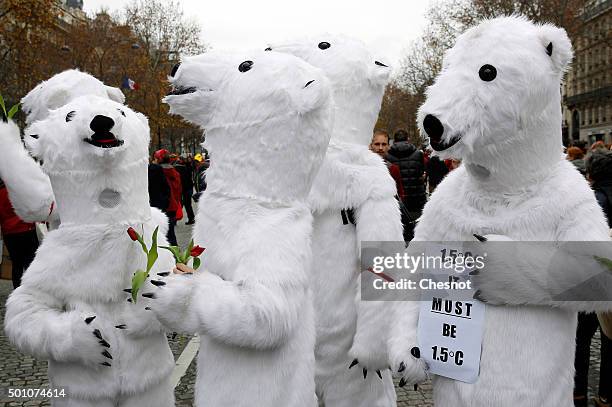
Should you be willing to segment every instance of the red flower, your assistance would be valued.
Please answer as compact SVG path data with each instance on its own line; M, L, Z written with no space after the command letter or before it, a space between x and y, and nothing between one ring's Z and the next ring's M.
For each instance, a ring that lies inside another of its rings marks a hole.
M129 227L127 231L128 234L131 239L131 240L136 241L138 240L138 233L131 227Z
M205 248L195 245L191 250L190 255L193 257L197 257L201 255L205 250Z

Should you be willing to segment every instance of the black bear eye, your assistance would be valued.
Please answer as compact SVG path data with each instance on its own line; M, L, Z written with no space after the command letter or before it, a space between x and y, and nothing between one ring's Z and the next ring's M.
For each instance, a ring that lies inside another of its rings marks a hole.
M35 134L30 135L28 136L31 137L35 139L38 139L39 137L39 135Z
M65 119L66 122L70 122L76 113L75 111L72 111L68 113Z
M244 73L245 72L249 71L252 67L254 63L253 62L253 61L248 60L241 63L238 68L239 71Z
M497 72L495 67L491 65L487 64L485 64L480 68L479 73L480 78L484 81L488 82L492 81L496 78Z
M124 110L118 109L120 112L122 116L126 117L125 112L123 111Z
M318 44L318 48L322 50L326 50L326 49L330 48L331 44L328 42L321 42Z

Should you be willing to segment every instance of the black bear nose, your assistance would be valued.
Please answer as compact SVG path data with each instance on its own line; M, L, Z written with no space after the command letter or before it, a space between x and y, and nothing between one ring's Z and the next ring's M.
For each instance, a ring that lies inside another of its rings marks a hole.
M100 115L96 115L93 119L90 124L90 128L96 133L102 133L110 131L113 127L115 123L111 118L106 116Z
M175 76L180 66L180 63L176 63L178 64L174 65L171 71L170 76L173 77Z
M428 135L433 141L440 141L442 136L444 132L444 127L440 121L434 116L428 113L423 121L423 126L425 131Z

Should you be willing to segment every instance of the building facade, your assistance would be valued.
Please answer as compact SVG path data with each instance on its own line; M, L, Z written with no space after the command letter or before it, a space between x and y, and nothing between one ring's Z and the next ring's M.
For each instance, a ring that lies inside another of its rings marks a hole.
M568 73L563 88L564 120L563 127L565 145L570 144L575 140L583 140L591 144L596 141L602 140L606 143L612 143L612 0L597 0L588 2L582 15L584 27L573 41L575 55L571 69Z

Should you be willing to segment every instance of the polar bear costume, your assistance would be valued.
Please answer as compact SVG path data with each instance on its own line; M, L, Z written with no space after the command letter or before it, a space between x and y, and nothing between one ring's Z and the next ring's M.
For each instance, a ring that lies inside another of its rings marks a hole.
M167 284L157 289L157 299L151 300L151 306L162 322L176 330L199 333L201 338L195 399L196 406L269 407L303 407L316 405L314 379L314 331L313 308L308 275L310 270L312 218L306 199L315 175L321 164L328 144L331 115L329 85L321 71L292 56L261 51L234 53L212 52L186 59L175 71L172 81L176 91L165 99L175 113L207 130L205 145L211 155L211 165L207 172L207 189L200 202L194 234L195 242L206 248L201 267L195 275L174 275L166 279Z
M32 222L51 220L56 220L57 211L54 202L53 192L47 175L42 172L39 165L34 161L22 147L18 127L13 123L5 123L0 120L0 177L6 184L11 202L18 216L25 221ZM48 80L40 83L21 100L22 109L26 114L26 123L31 124L48 116L50 110L59 108L77 97L87 95L93 95L111 99L120 103L124 103L124 95L119 89L107 86L89 74L75 70L68 70L54 76Z
M368 149L390 71L387 65L374 57L360 41L342 36L326 35L285 44L272 45L270 49L295 55L324 71L332 83L335 117L331 141L326 157L309 196L309 204L314 215L312 283L315 300L317 335L316 355L317 367L317 393L320 405L331 407L353 406L386 407L396 405L396 396L388 366L384 332L386 320L385 313L380 304L360 301L360 241L403 241L402 226L395 185L384 162ZM360 365L347 369L356 358Z
M415 230L415 239L422 241L471 241L473 234L502 236L504 240L539 241L605 241L609 239L607 224L591 189L573 165L563 158L561 138L560 80L572 56L571 44L564 30L547 24L538 26L520 17L506 17L486 21L462 34L445 56L442 72L427 92L427 99L417 115L422 130L429 135L432 148L442 157L459 157L463 164L447 176L432 195ZM434 405L444 407L503 406L572 406L576 320L576 309L542 306L491 306L486 308L479 378L473 385L439 376L433 377ZM424 379L423 363L412 356L409 351L417 344L414 332L419 313L405 312L405 303L396 308L393 334L389 342L393 368L405 363L404 379L410 383ZM507 280L542 279L535 267L495 269L486 261L483 275L505 275Z
M54 406L117 406L168 407L174 405L173 389L168 380L174 363L164 332L154 315L141 304L129 304L124 289L131 286L132 273L145 267L146 260L140 246L131 240L126 232L130 226L144 233L149 240L155 227L160 225L159 240L163 246L167 220L161 212L151 209L148 202L147 179L149 129L146 118L123 105L102 97L89 96L76 99L26 128L26 141L33 154L44 162L43 169L50 178L62 221L61 226L47 235L34 260L23 276L22 285L8 297L4 329L10 341L21 351L49 361L49 378L51 386L65 390L66 398L52 399ZM173 259L169 253L161 253L152 274L172 267Z

